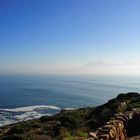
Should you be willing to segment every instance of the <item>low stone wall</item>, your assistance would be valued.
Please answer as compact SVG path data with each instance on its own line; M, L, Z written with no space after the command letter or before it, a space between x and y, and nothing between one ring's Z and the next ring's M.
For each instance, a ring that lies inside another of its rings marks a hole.
M106 124L96 130L97 131L91 132L90 131L89 136L87 140L123 140L127 139L127 136L126 127L129 121L135 117L136 115L140 117L140 109L133 109L132 111L128 111L123 114L121 113L115 114L115 116L109 120Z

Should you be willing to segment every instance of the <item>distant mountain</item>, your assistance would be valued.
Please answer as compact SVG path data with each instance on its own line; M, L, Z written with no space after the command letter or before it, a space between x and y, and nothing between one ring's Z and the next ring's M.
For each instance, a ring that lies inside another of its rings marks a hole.
M90 62L83 65L71 68L53 69L44 70L44 72L49 73L67 74L140 74L140 64L131 63L127 62L123 63L109 63L101 61L92 61L94 62Z

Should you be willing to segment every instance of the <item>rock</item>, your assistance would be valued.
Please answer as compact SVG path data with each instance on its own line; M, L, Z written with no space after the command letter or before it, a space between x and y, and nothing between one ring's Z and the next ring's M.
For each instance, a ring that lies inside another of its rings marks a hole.
M97 139L97 135L96 132L90 132L88 137L91 138Z
M110 136L109 138L109 134L103 134L99 136L99 139L102 140L100 139L105 140L109 140Z

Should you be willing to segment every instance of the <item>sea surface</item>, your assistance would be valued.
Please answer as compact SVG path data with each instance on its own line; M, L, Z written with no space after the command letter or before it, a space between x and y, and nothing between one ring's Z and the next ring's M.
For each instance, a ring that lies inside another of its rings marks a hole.
M81 107L96 106L102 104L106 102L110 99L116 97L118 93L135 92L140 92L140 76L101 76L83 75L85 76L77 75L48 75L12 75L0 75L0 126L3 126L9 124L31 119L38 118L45 115L53 115L59 112L63 109L73 109Z

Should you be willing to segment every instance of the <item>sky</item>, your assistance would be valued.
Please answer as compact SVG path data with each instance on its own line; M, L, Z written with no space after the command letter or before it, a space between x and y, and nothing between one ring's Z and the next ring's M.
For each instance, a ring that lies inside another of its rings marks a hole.
M118 74L139 74L140 72L140 30L140 0L65 0L0 0L0 73L52 73L65 73L104 74L109 73Z

